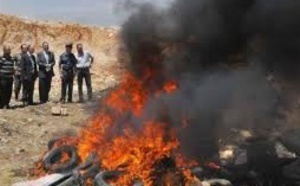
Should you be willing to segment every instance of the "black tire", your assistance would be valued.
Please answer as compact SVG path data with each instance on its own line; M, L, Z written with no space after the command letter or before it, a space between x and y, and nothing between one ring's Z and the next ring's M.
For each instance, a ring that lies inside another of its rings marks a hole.
M94 178L100 171L100 162L99 164L95 164L90 167L86 170L85 171L83 175L82 176L87 179L88 178Z
M52 150L53 146L54 148L55 143L59 141L59 139L51 139L48 143L48 149L49 151Z
M94 185L97 186L112 186L106 181L110 179L119 177L122 173L123 172L117 171L103 171L99 173L95 176L94 181Z
M61 146L61 147L53 149L53 150L46 154L46 155L43 162L44 162L45 169L52 172L53 173L62 173L69 172L76 168L78 165L79 159L76 148L72 146ZM57 165L54 164L59 160L60 156L61 157L62 153L66 153L68 154L70 158L67 162Z

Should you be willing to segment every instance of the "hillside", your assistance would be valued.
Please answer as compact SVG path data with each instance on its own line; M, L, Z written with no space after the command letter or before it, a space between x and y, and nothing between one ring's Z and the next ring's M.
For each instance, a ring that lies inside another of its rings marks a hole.
M113 74L119 74L112 72L119 68L115 68L117 59L118 43L118 30L112 28L92 27L84 26L77 24L70 24L41 21L34 21L23 19L8 15L0 14L0 53L2 53L2 45L10 45L13 49L13 53L18 53L21 43L32 44L36 47L36 52L40 51L42 42L46 41L50 43L50 47L54 52L57 58L64 50L64 42L71 41L75 43L83 43L86 50L87 50L93 54L95 58L95 63L93 71L95 81L92 83L95 85L103 85L115 80ZM59 77L54 77L54 86L59 82ZM100 89L105 89L105 87L100 87ZM56 66L55 70L57 71L58 67ZM56 94L56 91L51 93Z
M58 52L64 48L61 48L66 41L81 42L86 45L88 49L92 50L93 53L98 53L103 47L107 49L113 45L117 43L117 30L113 29L97 27L92 27L84 26L77 24L67 24L59 22L59 23L52 22L34 21L23 19L8 15L0 14L0 46L4 44L8 44L12 45L15 51L18 49L21 43L29 43L33 44L38 48L43 41L48 41L56 52Z
M41 45L43 41L49 41L51 50L55 51L56 59L64 50L64 42L71 41L75 43L80 42L84 44L85 48L93 54L95 58L95 63L92 69L92 82L95 95L95 99L94 103L86 104L68 104L64 106L68 109L69 116L65 117L53 117L51 114L51 107L57 104L60 96L60 79L58 73L58 65L55 66L56 76L54 77L50 99L50 103L43 105L32 106L24 108L17 108L14 110L0 110L0 186L7 186L17 181L23 180L28 178L27 170L35 165L34 163L45 149L49 140L57 136L63 135L67 133L76 133L92 114L91 110L97 101L97 97L101 96L102 91L117 84L121 69L117 59L117 55L119 46L118 29L84 26L77 24L58 23L41 21L32 21L11 16L0 14L0 51L1 55L3 45L10 45L13 49L14 54L19 53L19 48L22 43L34 44L37 52L41 50ZM77 84L75 80L74 89L74 101L77 101ZM34 102L38 102L37 82L34 98ZM12 106L18 106L21 104L12 99Z

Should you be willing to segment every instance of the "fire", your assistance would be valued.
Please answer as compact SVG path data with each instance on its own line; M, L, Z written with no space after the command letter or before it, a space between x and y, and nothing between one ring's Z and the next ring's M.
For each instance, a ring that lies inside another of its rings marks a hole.
M145 82L150 83L144 79L138 79L132 75L128 74L120 86L109 95L104 101L105 107L99 113L82 132L78 139L78 151L81 159L85 159L91 153L96 151L101 161L101 165L104 169L111 170L121 170L125 173L116 181L116 185L130 185L133 180L140 179L147 186L152 185L151 173L153 172L154 163L165 157L171 157L178 148L180 144L176 136L176 129L168 129L168 124L161 121L152 120L138 123L139 127L134 127L134 124L123 118L130 117L141 118L143 114L143 110L152 92L157 96L161 94L170 94L176 91L178 87L176 81L170 81L163 84L160 88L153 90L149 87L145 87ZM147 80L151 79L151 72L145 74ZM180 164L185 164L180 155L177 160L181 159ZM121 124L122 131L117 132Z
M55 164L59 165L59 164L67 162L70 158L69 154L65 152L64 151L61 155L61 156L59 160L60 161L57 161L54 165L55 167Z
M159 160L166 156L171 156L172 151L177 148L179 144L177 140L173 139L166 141L164 138L164 128L163 123L148 122L140 133L136 134L136 132L129 130L125 132L124 136L119 137L114 139L111 146L109 151L105 151L101 156L103 159L102 164L105 168L113 170L117 169L121 166L125 166L125 173L119 181L118 179L118 184L123 185L129 185L135 179L141 179L145 185L151 185L152 183L151 177L150 177L154 163Z
M75 137L66 136L62 138L54 141L56 142L52 144L54 145L50 148L52 149L65 145L72 145L76 146L78 142L77 138Z
M146 103L148 96L149 93L143 86L144 81L136 79L133 75L129 74L127 74L124 79L125 79L118 89L112 92L109 97L105 100L105 105L112 109L117 113L122 114L125 112L131 112L137 116L141 114L142 109Z
M174 93L178 88L176 81L169 81L155 87L152 87L156 83L152 81L155 74L151 71L146 72L144 78L138 78L131 74L127 74L120 85L107 96L103 102L101 109L89 122L76 139L70 138L65 138L57 143L58 146L68 144L76 146L80 158L82 162L92 153L96 153L100 161L100 167L105 170L117 170L122 171L122 175L118 179L113 181L115 185L131 185L134 180L141 180L145 186L149 186L153 185L153 173L155 173L155 163L165 158L172 158L182 167L191 165L177 152L180 143L176 136L177 128L171 128L169 122L159 118L144 119L145 107L150 98L156 98L162 95ZM182 173L187 179L193 179L188 171L183 170Z
M168 82L164 85L163 90L167 93L172 93L177 90L178 86L176 82L175 81L172 81Z

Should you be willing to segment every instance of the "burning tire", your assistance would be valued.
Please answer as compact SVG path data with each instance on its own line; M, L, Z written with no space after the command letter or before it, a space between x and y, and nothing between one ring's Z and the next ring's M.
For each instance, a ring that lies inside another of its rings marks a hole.
M55 144L55 143L59 141L59 139L51 139L48 143L48 150L54 149L53 148Z
M61 147L53 149L53 150L46 154L46 155L44 158L44 165L45 169L50 171L51 172L56 173L60 173L72 171L78 164L79 159L76 148L72 146L61 146ZM67 158L63 161L61 160L65 157L63 156L67 156Z
M95 178L95 185L98 186L110 186L109 182L108 184L107 181L108 180L112 178L115 178L119 176L120 176L121 172L119 171L103 171L98 174L97 175Z

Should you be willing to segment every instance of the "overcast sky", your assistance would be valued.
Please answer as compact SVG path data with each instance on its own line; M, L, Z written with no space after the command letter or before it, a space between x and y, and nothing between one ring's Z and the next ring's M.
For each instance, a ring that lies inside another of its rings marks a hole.
M124 10L120 8L120 2L126 0L0 0L0 12L5 13L17 15L24 17L32 18L36 19L57 20L61 20L71 22L75 22L87 24L93 24L105 26L117 26L121 24L126 18L128 14ZM144 1L149 1L159 6L166 6L171 0L135 0L139 2Z

